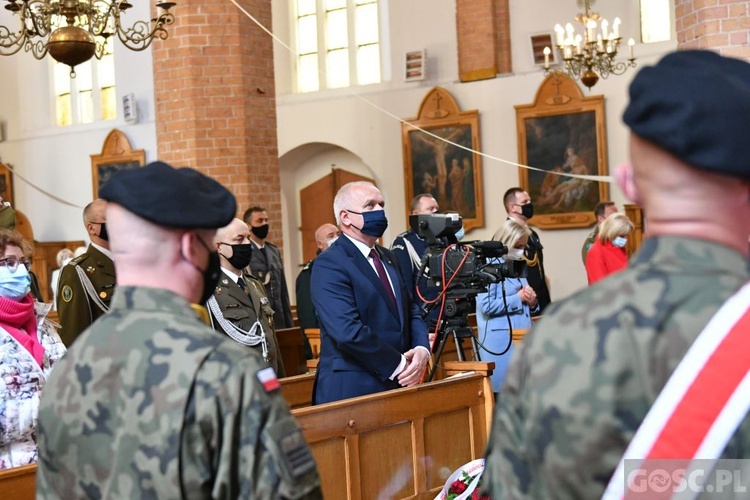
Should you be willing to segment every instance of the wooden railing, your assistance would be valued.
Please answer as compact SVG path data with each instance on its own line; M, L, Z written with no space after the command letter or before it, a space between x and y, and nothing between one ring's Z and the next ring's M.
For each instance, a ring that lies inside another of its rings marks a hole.
M35 497L35 488L37 465L34 464L10 469L0 470L0 500L33 500Z

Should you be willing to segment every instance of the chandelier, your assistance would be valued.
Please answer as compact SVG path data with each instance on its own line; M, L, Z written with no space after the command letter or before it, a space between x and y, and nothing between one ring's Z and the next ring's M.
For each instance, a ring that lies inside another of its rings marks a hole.
M628 41L629 56L627 61L615 61L621 41L620 32L620 19L616 17L610 28L609 22L598 14L591 11L591 6L596 0L577 0L578 7L584 7L585 12L577 15L574 19L583 26L582 34L576 33L575 29L571 23L567 23L564 29L559 23L555 27L555 43L564 63L562 72L575 79L580 79L583 84L590 89L597 83L600 77L606 79L610 74L621 75L629 68L636 66L633 51L635 42L631 37ZM545 63L545 73L550 73L550 47L544 47Z
M132 5L126 0L7 0L6 10L12 13L15 26L0 26L0 55L12 55L23 49L27 52L31 52L36 59L43 59L47 52L57 61L71 67L71 77L75 77L74 67L96 56L98 60L105 54L105 47L109 38L116 35L127 48L137 51L145 50L155 38L165 39L169 36L165 26L174 24L174 15L168 11L176 4L168 1L157 2L157 16L149 21L138 20L129 27L123 27L121 17Z

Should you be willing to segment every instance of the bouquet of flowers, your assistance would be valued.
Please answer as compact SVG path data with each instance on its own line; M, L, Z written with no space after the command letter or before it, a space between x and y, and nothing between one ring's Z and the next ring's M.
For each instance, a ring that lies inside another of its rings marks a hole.
M489 500L488 496L480 496L480 490L481 478L484 467L484 459L477 459L462 466L451 474L440 493L435 500Z

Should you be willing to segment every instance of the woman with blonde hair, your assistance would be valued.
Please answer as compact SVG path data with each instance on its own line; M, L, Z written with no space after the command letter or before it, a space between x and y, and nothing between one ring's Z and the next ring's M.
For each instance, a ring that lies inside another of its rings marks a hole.
M0 470L37 462L36 436L37 432L37 418L41 391L53 366L65 353L65 347L50 321L45 318L52 305L36 301L30 292L31 282L29 273L31 246L18 232L0 229Z
M627 216L621 213L611 213L602 223L597 238L587 254L585 264L589 285L623 269L627 266L628 257L624 247L627 242L627 236L632 232L634 225Z
M495 361L495 369L491 377L493 392L499 392L503 382L513 350L511 331L517 329L528 329L532 326L531 313L539 310L536 294L525 278L506 278L499 283L491 284L486 293L477 294L476 303L477 322L479 331L480 355L482 361ZM531 232L527 225L512 219L507 219L492 239L503 243L508 249L508 253L503 257L490 262L492 264L510 263L523 260L524 250Z

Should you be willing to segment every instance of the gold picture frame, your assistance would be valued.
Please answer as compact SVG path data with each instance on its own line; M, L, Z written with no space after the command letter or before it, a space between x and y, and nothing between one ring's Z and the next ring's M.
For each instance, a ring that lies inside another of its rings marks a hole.
M101 153L96 155L90 155L91 159L93 194L93 200L99 197L99 191L112 175L122 170L125 170L142 167L145 163L145 152L143 149L133 150L129 141L125 135L117 129L113 129L108 135L104 142Z
M0 196L2 200L10 203L12 207L15 207L14 199L13 178L13 174L6 164L0 163Z
M609 183L564 176L556 173L608 176L604 104L603 96L584 97L576 83L567 76L554 71L546 78L538 89L534 103L516 106L519 163L533 167L542 171L519 168L519 185L528 192L535 206L535 215L528 223L543 229L557 229L589 227L597 221L593 212L596 203L609 199Z
M481 156L472 151L479 151L479 120L478 111L461 111L452 95L444 89L435 86L423 99L417 117L409 119L402 126L406 212L407 228L411 201L418 193L431 193L438 202L440 212L458 212L463 218L463 226L466 231L484 226L482 171ZM430 133L416 129L408 124L412 124Z

